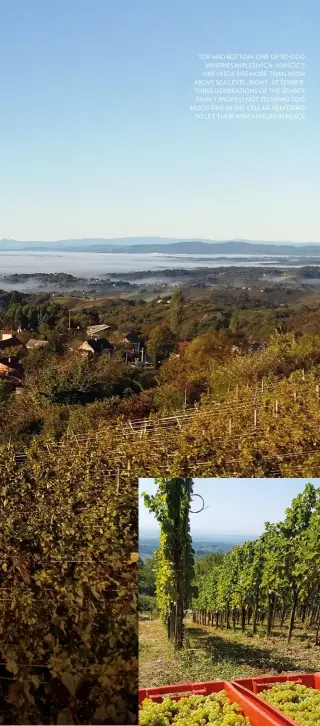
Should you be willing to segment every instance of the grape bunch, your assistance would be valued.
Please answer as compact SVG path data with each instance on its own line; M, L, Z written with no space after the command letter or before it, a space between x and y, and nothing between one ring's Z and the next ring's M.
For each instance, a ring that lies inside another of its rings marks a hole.
M171 726L172 723L176 726L204 726L207 724L212 724L216 726L251 726L249 719L243 715L242 709L238 703L231 703L225 690L206 696L193 696L181 698L178 702L167 697L160 703L156 703L150 699L145 699L140 707L139 716L139 726Z
M288 682L276 683L273 688L265 690L259 693L259 696L269 703L277 708L287 716L301 726L319 726L320 722L320 691L306 686L287 681Z

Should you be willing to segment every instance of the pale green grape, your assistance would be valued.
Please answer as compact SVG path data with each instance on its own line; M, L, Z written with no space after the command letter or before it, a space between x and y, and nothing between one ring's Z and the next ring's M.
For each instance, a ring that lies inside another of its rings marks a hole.
M319 726L320 722L320 691L303 685L287 681L288 682L275 683L274 687L260 692L259 696L280 710L294 721L301 726Z
M139 726L171 726L172 723L176 726L206 726L206 724L211 724L217 726L251 726L249 719L245 717L239 704L235 703L231 704L225 691L221 691L207 696L192 696L184 698L178 701L174 701L169 698L164 698L161 703L156 703L149 699L145 699L140 708L139 715Z

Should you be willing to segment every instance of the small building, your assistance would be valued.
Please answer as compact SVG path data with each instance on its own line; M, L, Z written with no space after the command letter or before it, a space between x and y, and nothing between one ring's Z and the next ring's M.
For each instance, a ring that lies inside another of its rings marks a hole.
M125 333L123 337L123 341L126 342L130 343L135 344L139 343L139 338L138 334L134 331L129 331Z
M95 355L95 356L108 353L110 356L114 349L114 346L105 338L93 338L85 341L78 347L78 351L82 354L89 355Z
M15 348L26 349L25 345L16 335L15 331L2 331L2 338L0 341L0 352L10 348Z
M9 329L7 330L2 330L2 334L1 338L2 340L6 340L16 336L16 331L14 330Z
M16 372L14 368L13 368L8 364L2 363L0 361L0 378L2 379L10 376L17 373ZM8 361L10 360L9 358Z
M0 357L0 379L6 382L15 388L21 385L21 383L24 377L24 373L23 368L19 362L18 358L14 356L10 356L6 357Z
M10 367L16 368L23 369L18 356L10 355L9 356L5 355L0 356L0 364L7 365Z
M125 333L122 339L122 343L124 343L131 348L132 351L139 352L141 348L145 345L145 340L144 338L140 338L136 332L134 331L127 331L129 332Z
M88 336L89 340L90 339L97 337L101 334L106 332L106 331L111 329L115 327L107 324L99 324L97 325L92 325L87 328L86 332Z
M179 353L182 353L185 348L189 345L191 341L189 340L178 341L178 349Z
M29 350L34 350L42 348L47 347L49 343L47 340L31 339L26 343L26 348Z

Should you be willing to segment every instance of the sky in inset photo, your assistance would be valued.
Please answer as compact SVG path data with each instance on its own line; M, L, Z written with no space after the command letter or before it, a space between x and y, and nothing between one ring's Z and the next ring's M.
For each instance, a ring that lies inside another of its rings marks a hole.
M190 514L191 531L193 535L200 536L220 534L229 535L260 535L263 531L265 522L275 523L283 520L286 508L290 506L292 499L303 491L307 482L313 483L316 487L320 487L320 479L236 479L194 479L194 492L200 494L204 498L205 508L200 514ZM158 535L159 527L152 513L145 507L142 492L154 494L157 489L154 479L143 479L139 479L139 529L140 535ZM195 498L192 508L197 511L202 505L200 499Z

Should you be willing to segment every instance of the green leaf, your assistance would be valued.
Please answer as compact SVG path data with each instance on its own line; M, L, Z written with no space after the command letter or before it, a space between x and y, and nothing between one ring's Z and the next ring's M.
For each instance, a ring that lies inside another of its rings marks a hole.
M66 687L71 695L75 696L76 687L76 683L73 675L67 672L63 672L60 677L62 682Z

